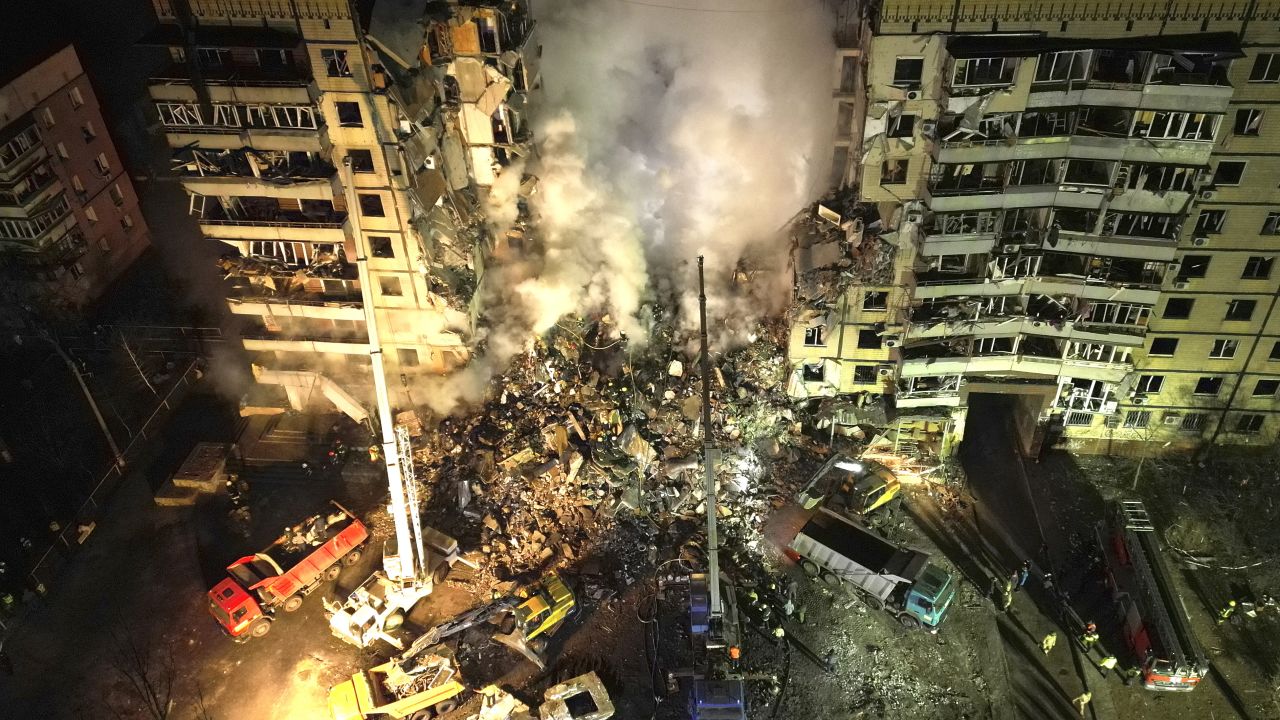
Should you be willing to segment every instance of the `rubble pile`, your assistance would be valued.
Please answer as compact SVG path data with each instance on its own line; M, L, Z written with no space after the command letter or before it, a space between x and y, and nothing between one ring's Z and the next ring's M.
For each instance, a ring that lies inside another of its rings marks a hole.
M625 337L609 338L606 322L558 328L517 358L507 373L494 384L486 408L467 417L441 419L436 432L424 434L416 455L418 477L432 498L432 522L473 544L484 555L476 582L495 587L558 565L582 565L591 558L610 557L620 569L619 591L657 561L659 538L665 529L676 543L675 520L698 520L705 509L701 463L701 389L697 359L681 355L676 333L660 326L642 352L633 352ZM727 535L739 534L744 545L755 546L767 513L793 493L802 475L784 469L810 456L789 400L784 394L786 367L778 348L785 330L779 325L770 327L752 344L712 359L712 420L721 452L717 469L723 526Z

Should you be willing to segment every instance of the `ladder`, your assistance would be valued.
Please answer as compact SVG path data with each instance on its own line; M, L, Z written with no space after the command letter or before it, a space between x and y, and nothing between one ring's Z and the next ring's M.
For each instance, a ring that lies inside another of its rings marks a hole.
M1120 505L1125 521L1124 529L1137 531L1154 532L1154 527L1142 501L1122 501Z

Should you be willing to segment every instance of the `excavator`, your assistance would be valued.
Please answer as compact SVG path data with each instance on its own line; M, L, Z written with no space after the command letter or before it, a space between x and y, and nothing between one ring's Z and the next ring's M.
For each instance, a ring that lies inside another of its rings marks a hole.
M897 477L889 468L869 460L856 460L840 454L834 454L796 495L797 504L809 511L823 504L828 510L864 522L874 528L889 522L902 504L901 485Z

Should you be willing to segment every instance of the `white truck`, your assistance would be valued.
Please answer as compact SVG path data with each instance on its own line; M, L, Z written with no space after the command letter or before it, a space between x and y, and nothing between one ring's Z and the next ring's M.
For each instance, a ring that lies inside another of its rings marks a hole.
M955 582L951 574L931 563L928 553L893 544L862 525L821 507L799 531L786 550L787 555L799 563L806 574L833 584L847 583L862 595L869 605L890 612L906 627L926 626L935 630L942 621L955 594Z

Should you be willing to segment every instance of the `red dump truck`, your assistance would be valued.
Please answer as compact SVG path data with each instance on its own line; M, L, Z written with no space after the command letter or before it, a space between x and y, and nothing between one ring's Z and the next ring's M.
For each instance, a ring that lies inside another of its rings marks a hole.
M266 635L277 610L291 612L300 608L304 596L316 589L322 582L337 579L343 565L352 565L358 560L369 533L365 525L341 505L333 501L334 511L315 515L290 528L264 551L238 559L227 568L229 576L208 591L209 609L225 633L239 642Z

